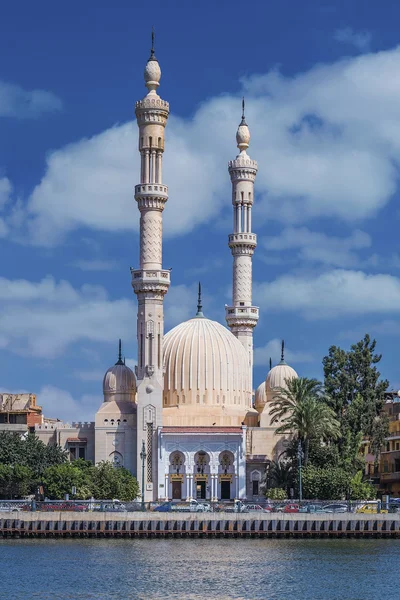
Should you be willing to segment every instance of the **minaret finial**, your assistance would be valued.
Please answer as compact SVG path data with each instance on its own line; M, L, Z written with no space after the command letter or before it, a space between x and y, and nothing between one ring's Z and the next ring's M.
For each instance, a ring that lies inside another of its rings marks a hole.
M245 100L243 96L242 99L242 116L241 125L246 125L245 116Z
M270 356L269 361L269 368L271 371L272 367L272 359Z
M120 338L119 341L119 347L118 356L118 360L116 364L117 365L123 365L124 363L122 359L122 343Z
M155 50L154 46L155 40L155 34L154 25L152 28L152 43L151 52L149 60L152 61L152 60L156 61L157 60L155 56Z
M204 317L202 310L202 305L201 288L201 284L199 281L198 286L198 297L197 312L196 317Z
M281 345L281 363L285 363L284 354L284 350L285 344L284 340L282 340Z

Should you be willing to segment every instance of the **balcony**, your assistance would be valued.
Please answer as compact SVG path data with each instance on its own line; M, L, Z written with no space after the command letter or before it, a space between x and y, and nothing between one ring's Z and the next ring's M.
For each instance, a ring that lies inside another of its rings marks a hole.
M398 472L386 473L381 473L381 482L384 483L389 483L396 482L400 481L400 471L396 471Z

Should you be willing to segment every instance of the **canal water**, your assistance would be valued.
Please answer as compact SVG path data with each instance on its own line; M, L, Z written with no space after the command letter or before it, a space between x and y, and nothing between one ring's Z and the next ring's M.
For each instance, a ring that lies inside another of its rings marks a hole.
M152 539L26 540L0 540L0 563L1 567L0 598L10 600L38 599L43 600L211 600L259 600L372 600L398 597L398 566L400 562L400 540L313 539L303 540L267 539L263 540L229 539L156 540Z

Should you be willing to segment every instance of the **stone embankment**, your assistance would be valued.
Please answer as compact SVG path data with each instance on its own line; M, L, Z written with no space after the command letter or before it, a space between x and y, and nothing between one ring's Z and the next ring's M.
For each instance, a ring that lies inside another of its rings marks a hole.
M371 537L400 537L400 515L388 514L369 515L349 513L332 515L326 514L278 514L254 513L250 514L214 513L191 513L175 515L168 513L146 512L102 512L83 513L75 512L53 512L11 513L0 512L0 536L5 537L187 537Z

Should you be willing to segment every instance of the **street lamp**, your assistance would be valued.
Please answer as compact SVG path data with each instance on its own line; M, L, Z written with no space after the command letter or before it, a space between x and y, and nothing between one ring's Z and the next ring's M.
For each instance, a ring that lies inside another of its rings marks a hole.
M301 441L299 438L298 447L298 460L299 480L299 501L302 501L302 448Z
M142 480L141 493L141 497L142 511L144 511L144 489L145 469L145 461L147 456L146 452L145 443L143 439L142 444L142 449L140 455L140 457L142 461Z

